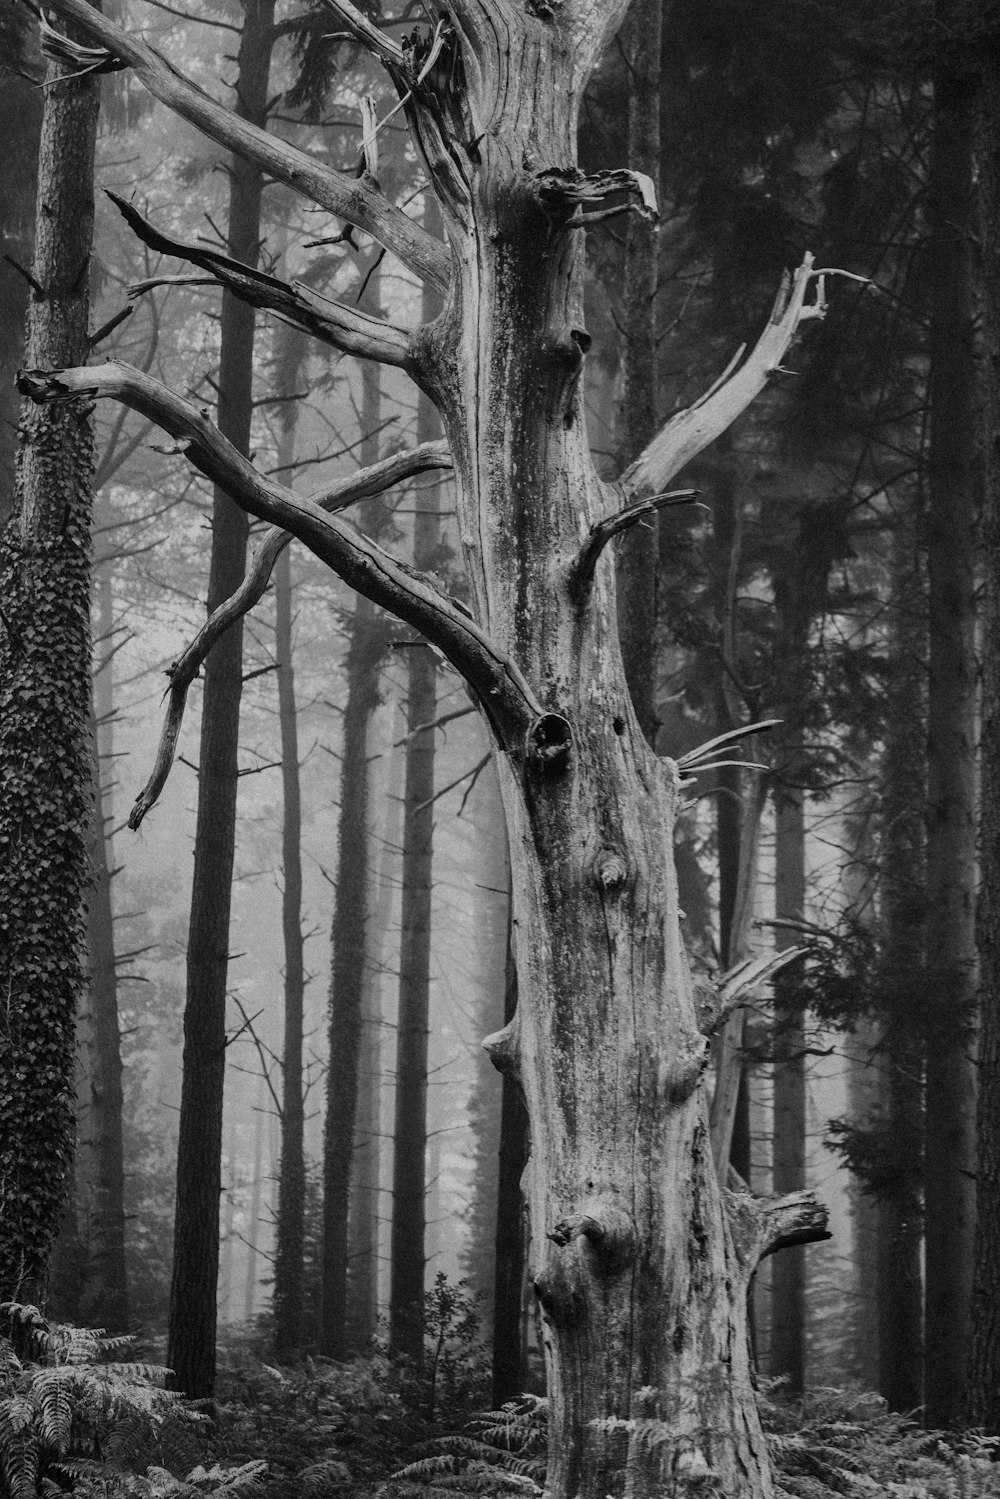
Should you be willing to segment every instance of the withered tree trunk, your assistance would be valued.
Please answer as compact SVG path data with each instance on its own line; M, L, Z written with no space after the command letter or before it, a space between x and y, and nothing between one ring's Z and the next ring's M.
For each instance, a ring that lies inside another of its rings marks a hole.
M226 1058L226 998L238 772L237 758L242 677L242 625L239 621L214 647L205 666L199 758L197 822L189 933L173 1258L166 1359L179 1389L192 1399L212 1396L215 1379L223 1100ZM255 310L223 291L217 425L240 453L249 452L252 401ZM246 0L238 58L237 113L261 127L266 122L274 0ZM244 576L249 518L218 485L213 497L211 557L207 604L209 614L234 592ZM231 164L227 253L234 259L253 266L258 260L263 174L257 166L235 155Z
M436 643L472 684L493 736L511 857L518 1002L515 1018L491 1044L491 1056L523 1085L533 1143L527 1175L533 1236L531 1282L543 1315L550 1404L549 1499L600 1499L617 1492L769 1499L773 1488L751 1382L746 1333L746 1286L760 1256L783 1242L821 1235L821 1215L803 1193L767 1202L721 1190L712 1162L703 1078L714 1004L697 1005L682 946L672 846L680 779L676 763L653 755L632 709L618 645L614 569L601 551L608 539L746 407L780 361L803 316L814 271L807 259L786 287L745 366L664 429L615 486L601 482L591 461L582 402L584 230L591 205L636 187L625 177L583 179L574 167L577 118L585 83L627 8L621 0L564 0L558 7L510 0L452 0L429 65L430 35L409 51L347 11L350 27L393 69L444 220L446 249L379 197L370 172L350 180L303 155L267 146L268 169L385 241L421 276L447 289L442 315L414 331L358 318L344 303L323 314L325 336L407 369L440 411L455 467L458 524L469 578L469 602L457 606L432 577L414 575L338 518L329 518L238 462L205 427L196 409L146 382L143 406L193 440L188 456L210 473L223 472L248 508L291 529L348 580ZM107 38L159 92L216 135L237 139L229 123L118 29L87 18L88 35ZM135 379L111 367L97 378L100 391L135 401ZM316 323L288 291L257 283L259 295ZM77 377L66 371L30 387L44 402ZM86 14L82 0L51 0L56 15ZM240 148L264 160L262 141L244 131Z
M93 451L91 407L80 401L46 408L26 406L22 414L16 462L14 513L0 535L0 1002L5 1018L0 1033L0 1300L38 1301L44 1297L49 1252L63 1209L73 1154L74 1018L82 986L83 921L88 877L90 636L89 606ZM85 364L89 354L89 276L93 222L93 166L100 84L94 77L65 78L70 69L52 64L44 97L38 176L36 226L25 356L30 369Z
M935 77L934 131L930 184L932 283L929 480L927 531L930 618L927 837L928 918L926 955L932 987L926 1063L925 1274L926 1418L933 1426L947 1426L961 1419L968 1340L975 1210L975 967L977 669L975 655L973 462L974 458L972 253L973 197L972 152L975 100L972 78L941 65Z

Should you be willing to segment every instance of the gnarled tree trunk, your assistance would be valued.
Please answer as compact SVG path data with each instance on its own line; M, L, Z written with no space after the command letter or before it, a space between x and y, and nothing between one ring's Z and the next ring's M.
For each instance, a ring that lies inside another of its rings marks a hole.
M348 581L423 632L466 677L491 728L510 844L519 1007L513 1021L488 1046L498 1065L521 1077L533 1135L528 1180L533 1237L532 1283L543 1313L551 1415L548 1492L552 1499L603 1499L610 1493L771 1495L770 1471L752 1389L746 1335L746 1286L759 1257L779 1243L822 1236L822 1216L804 1193L764 1202L720 1190L711 1157L703 1076L715 1004L696 1005L680 934L671 840L682 774L648 747L630 704L617 637L614 574L604 544L658 500L678 470L722 431L765 385L809 308L810 259L786 282L756 349L701 402L674 417L614 486L600 481L591 462L583 416L581 368L590 340L582 324L583 225L649 190L626 172L586 178L575 167L576 114L588 76L626 9L621 0L458 0L441 13L434 59L429 34L405 51L342 0L343 22L387 63L407 97L408 118L441 204L447 249L380 197L372 170L353 179L245 128L158 64L150 48L101 21L87 26L201 128L268 162L268 171L377 236L423 278L447 289L443 314L417 330L358 316L348 304L315 304L271 279L242 279L243 292L300 319L328 341L406 369L440 409L456 474L458 521L471 588L468 608L376 547L350 525L257 473L227 446L191 403L116 365L31 381L38 400L84 386L134 402L190 441L187 456L254 512L293 531ZM86 0L51 0L58 15L83 15ZM217 261L214 273L233 284L237 274Z

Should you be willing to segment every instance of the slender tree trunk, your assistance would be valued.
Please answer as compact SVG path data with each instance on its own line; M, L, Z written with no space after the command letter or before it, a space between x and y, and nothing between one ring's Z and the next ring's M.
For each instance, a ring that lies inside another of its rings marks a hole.
M479 777L473 811L476 847L473 900L476 1012L482 1033L497 1030L511 1017L504 1015L508 943L509 873L503 815L495 773L490 765ZM502 1082L485 1053L478 1054L468 1109L472 1148L471 1199L465 1215L469 1231L462 1264L471 1292L480 1297L479 1307L484 1324L492 1326L497 1228L499 1158L502 1121Z
M305 982L302 919L301 810L296 696L292 658L293 634L293 590L289 549L284 549L275 566L275 628L282 763L283 816L282 847L282 919L284 962L284 1031L282 1073L281 1137L273 1301L275 1353L280 1362L294 1361L301 1350L304 1332L304 1233L305 1187L303 1066L303 1027ZM291 461L293 428L286 428L289 440L280 462Z
M390 636L386 620L367 598L358 596L352 616L346 667L336 902L331 934L332 962L329 1020L329 1063L324 1154L324 1216L320 1348L329 1357L344 1358L348 1351L348 1279L351 1256L350 1234L351 1184L355 1169L365 1001L368 988L370 863L369 803L370 799L369 746L370 726L379 701L379 674ZM363 462L377 458L382 379L376 366L362 370ZM377 501L362 506L362 529L377 535L379 524ZM380 279L376 268L368 284L368 305L378 313Z
M877 1266L880 1252L877 1207L872 1196L853 1172L848 1185L851 1222L851 1260L855 1306L853 1315L856 1330L854 1363L856 1377L864 1390L879 1388L879 1362ZM844 817L844 843L847 856L841 872L845 915L854 923L870 931L874 923L875 862L873 797L862 795L860 804L851 809ZM879 1034L877 1025L871 1018L859 1020L844 1040L848 1067L847 1084L848 1117L854 1125L865 1126L878 1106L877 1077ZM860 774L871 752L867 741L855 752Z
M254 1120L254 1150L250 1202L247 1224L246 1245L246 1261L242 1318L245 1325L251 1324L255 1311L258 1274L258 1246L264 1163L264 1139L265 1117L262 1109L258 1106Z
M6 143L0 168L0 236L8 256L18 265L27 269L31 260L43 94L28 77L29 55L33 50L33 19L28 9L9 6L0 15L0 53L7 64L0 107L0 138ZM26 277L10 272L0 277L0 528L8 521L14 505L15 457L19 398L14 387L14 377L24 357L24 333L30 288Z
M15 511L0 537L0 1005L5 1015L0 1040L0 1300L38 1301L44 1297L48 1258L63 1207L73 1153L74 1018L82 986L83 917L88 873L86 846L90 776L87 723L90 688L90 536L93 448L90 410L85 402L48 407L27 406L22 413L16 467ZM84 364L88 358L89 274L93 220L93 166L100 84L92 77L65 79L62 65L51 65L42 118L32 295L28 309L26 364L32 369Z
M283 817L282 834L282 927L284 962L284 1021L277 1208L275 1230L275 1257L272 1302L275 1354L279 1362L293 1362L301 1352L304 1335L305 1219L306 1176L304 1143L303 1038L305 996L304 936L302 926L301 796L297 708L294 669L294 593L290 548L283 550L274 567L275 611L275 647L281 751ZM278 357L279 395L291 398L306 351L305 341L291 331ZM278 448L279 468L289 468L294 459L298 404L289 398L281 408Z
M893 1410L912 1411L921 1405L923 1393L922 1184L924 1032L918 1018L921 979L925 968L925 862L926 756L919 731L926 718L926 613L915 538L917 516L905 514L893 542L894 597L890 633L886 713L887 731L881 805L879 878L884 939L879 966L881 1096L874 1122L882 1134L893 1166L871 1185L877 1199L878 1239L877 1277L879 1388Z
M995 646L1000 637L1000 46L995 39L984 49L978 148L979 218L982 250L983 374L980 402L984 420L985 487L984 504L984 551L986 594L983 629L982 796L980 820L981 888L977 935L981 969L982 998L977 1129L977 1215L967 1410L967 1420L994 1436L1000 1433L1000 1244L1000 654ZM981 12L985 21L991 9L984 1Z
M350 1186L356 1122L365 971L368 906L369 799L368 728L378 700L378 673L387 642L384 624L372 603L359 595L353 615L347 656L339 820L336 902L331 934L332 966L329 1017L329 1061L324 1152L323 1243L320 1350L326 1357L345 1358L347 1353L347 1295Z
M237 759L242 672L242 622L238 622L217 642L205 666L199 765L199 791L189 936L174 1241L167 1356L177 1387L191 1398L210 1398L214 1391L223 1101L226 1054L226 996L238 770ZM217 425L241 453L248 454L251 423L255 318L253 309L223 291ZM246 0L238 60L237 113L262 127L266 121L274 0ZM212 546L207 606L209 614L238 587L245 573L248 517L217 487L213 499ZM232 158L227 253L236 260L255 266L259 255L262 172L241 157Z
M509 1072L504 1072L502 1089L495 1253L492 1366L492 1401L495 1409L514 1397L524 1389L525 1340L523 1323L525 1276L530 1229L521 1183L530 1152L529 1126L523 1091L520 1081ZM504 1003L504 1026L513 1025L517 1007L517 973L509 940Z
M92 873L87 915L87 979L77 1017L77 1044L80 1068L77 1115L78 1153L76 1174L78 1230L86 1253L78 1304L78 1314L87 1326L101 1326L114 1335L128 1330L128 1309L125 1258L124 1161L122 1126L122 1067L110 871L105 833L96 711L91 724L94 807L88 842Z
M626 234L622 348L622 399L618 424L618 446L624 464L633 461L655 434L658 423L657 335L658 225L630 215ZM658 721L656 694L656 629L659 526L655 511L642 525L630 529L617 545L618 622L625 673L637 718L650 744L654 745ZM621 43L629 77L628 100L628 165L658 182L660 171L660 65L663 0L635 0L622 28Z
M390 1285L390 1349L420 1365L423 1351L426 1204L427 1074L431 940L432 861L435 730L420 727L432 723L437 713L436 658L421 641L408 651L407 740L405 770L399 1001L397 1035ZM413 566L426 572L434 568L439 542L437 485L426 485L415 494ZM436 436L440 429L433 410L425 399L420 401L417 435L422 442Z
M369 1351L377 1327L378 1233L381 1107L381 979L379 971L383 933L388 929L391 899L388 880L379 879L377 892L368 878L369 909L366 924L361 982L358 1093L353 1139L348 1225L348 1269L346 1332L348 1346L355 1352ZM364 466L378 460L382 405L382 373L376 364L362 367L362 427L364 435L359 453ZM365 764L371 764L375 751L371 740L379 719L375 702L369 721ZM369 303L378 308L381 280L377 268L368 284ZM366 872L375 870L372 829L369 825L364 858ZM373 513L366 528L375 535L376 519Z
M773 1186L776 1193L801 1192L806 1186L805 1157L806 1109L804 1016L795 975L777 974L774 985L775 1013L773 1135ZM803 1246L790 1246L774 1256L771 1267L771 1322L770 1373L785 1378L790 1397L800 1398L805 1388L805 1262ZM776 793L775 918L803 919L805 903L805 834L803 794L798 787L788 786ZM795 933L778 927L775 943L780 948L794 945Z
M928 749L929 757L927 861L928 885L927 959L932 988L926 1076L925 1343L930 1353L926 1368L925 1409L929 1424L946 1427L961 1418L968 1341L975 1211L975 1077L972 1056L976 991L974 909L976 878L976 668L974 648L973 307L971 290L974 91L969 77L951 74L943 64L936 75L931 186L933 297L931 337L928 556L930 629Z

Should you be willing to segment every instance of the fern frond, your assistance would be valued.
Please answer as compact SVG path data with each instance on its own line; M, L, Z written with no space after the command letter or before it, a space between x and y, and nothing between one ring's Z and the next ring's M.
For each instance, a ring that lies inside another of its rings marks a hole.
M33 1433L23 1429L2 1445L2 1469L10 1499L36 1499L39 1458L38 1448Z
M69 1443L73 1413L72 1393L75 1382L75 1375L73 1370L64 1366L40 1369L32 1376L30 1390L37 1407L38 1430L44 1443L59 1455L64 1452Z

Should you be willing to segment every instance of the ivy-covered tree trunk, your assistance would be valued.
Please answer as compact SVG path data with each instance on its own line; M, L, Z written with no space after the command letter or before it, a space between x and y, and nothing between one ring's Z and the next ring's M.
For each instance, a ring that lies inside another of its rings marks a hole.
M188 947L182 1085L178 1143L177 1182L167 1358L178 1388L192 1398L208 1398L214 1393L223 1102L226 1056L226 1000L238 769L237 760L242 672L242 627L240 622L218 643L206 662L199 755L198 806ZM218 413L219 427L239 452L248 453L251 420L255 315L252 307L224 291L222 305ZM266 122L274 0L246 0L238 58L237 110L245 118L261 127ZM207 603L209 614L234 592L244 574L248 532L247 516L218 485L213 496L211 561ZM263 172L237 155L231 165L227 252L235 259L252 266L258 260Z
M65 1199L74 1141L74 1019L82 984L83 922L88 877L90 638L89 608L92 434L90 406L76 403L23 409L17 450L15 511L0 536L0 1016L0 1300L39 1301L44 1295L48 1257ZM65 67L53 63L44 97L31 296L28 311L26 364L33 369L85 363L88 356L89 276L93 219L93 167L100 85L94 77L64 80Z

